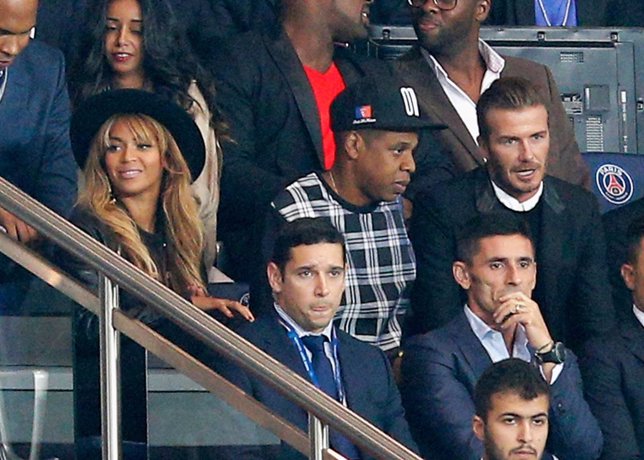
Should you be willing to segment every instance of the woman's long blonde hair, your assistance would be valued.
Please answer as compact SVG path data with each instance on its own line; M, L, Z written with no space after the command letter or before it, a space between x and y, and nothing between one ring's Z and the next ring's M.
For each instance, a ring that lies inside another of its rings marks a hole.
M121 254L135 265L179 294L187 295L189 286L205 287L200 268L203 245L203 227L198 215L198 207L190 189L191 179L189 168L174 139L166 128L151 117L140 114L122 114L112 116L102 126L92 141L84 172L85 178L85 186L78 203L89 209L106 225L113 231L120 246ZM137 141L143 143L155 142L164 161L164 172L159 200L165 219L165 229L156 229L165 232L168 248L168 274L161 274L143 241L138 227L125 208L112 194L112 189L105 167L104 157L110 142L110 130L117 120L125 122Z

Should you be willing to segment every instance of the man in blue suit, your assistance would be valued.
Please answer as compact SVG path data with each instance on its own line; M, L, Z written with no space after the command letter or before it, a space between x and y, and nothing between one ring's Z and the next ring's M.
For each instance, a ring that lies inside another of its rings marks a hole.
M644 393L642 386L644 379L644 217L640 217L632 222L627 231L624 243L627 249L621 268L621 273L624 283L632 293L630 315L620 322L619 327L611 334L588 341L581 363L586 398L601 427L605 441L601 460L635 460L644 457Z
M304 378L308 379L321 389L412 450L416 448L410 434L398 392L387 358L378 348L362 342L334 327L332 321L340 303L345 284L345 252L343 236L324 218L303 218L284 224L276 241L267 273L275 301L273 313L261 316L256 322L243 325L238 333ZM307 431L307 413L288 400L271 387L229 364L223 364L219 370L222 375L292 424ZM254 448L238 454L245 458L299 459L304 457L289 446L283 445L273 453ZM330 446L348 458L370 458L347 439L331 431Z
M36 22L37 0L0 0L0 175L58 213L65 216L70 212L76 196L76 167L72 156L69 138L69 103L65 83L63 54L40 42L30 40L30 33ZM9 263L3 261L0 276L0 308L15 307L27 285L23 272L8 269ZM38 233L24 222L0 207L0 225L9 236L25 244L37 245L41 239Z
M476 381L492 363L514 357L536 365L551 389L550 430L547 451L561 459L596 459L601 452L602 434L583 397L580 373L575 355L551 336L538 304L530 298L536 282L537 271L534 246L526 223L511 216L484 213L466 224L457 239L457 256L453 266L453 278L466 291L467 301L459 315L445 326L425 334L412 337L406 344L402 364L402 382L401 391L412 433L424 456L432 459L479 460L483 453L483 443L472 433L472 420L475 413L473 394Z

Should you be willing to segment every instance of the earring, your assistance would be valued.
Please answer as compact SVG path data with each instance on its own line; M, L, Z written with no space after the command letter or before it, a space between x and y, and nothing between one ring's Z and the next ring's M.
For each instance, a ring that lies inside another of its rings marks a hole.
M116 198L112 190L111 184L112 183L108 182L108 186L109 202L111 204L115 204L116 202Z

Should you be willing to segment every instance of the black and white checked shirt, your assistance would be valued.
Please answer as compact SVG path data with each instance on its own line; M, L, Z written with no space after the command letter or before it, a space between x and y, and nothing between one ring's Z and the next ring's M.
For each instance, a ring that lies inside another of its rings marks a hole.
M275 198L271 205L287 222L306 217L326 217L344 236L346 242L348 269L346 273L346 287L342 302L334 320L340 329L361 340L378 346L385 351L400 346L402 318L410 303L410 291L416 276L415 257L404 224L401 201L383 202L367 207L357 207L345 201L329 188L316 173L312 173L292 183Z

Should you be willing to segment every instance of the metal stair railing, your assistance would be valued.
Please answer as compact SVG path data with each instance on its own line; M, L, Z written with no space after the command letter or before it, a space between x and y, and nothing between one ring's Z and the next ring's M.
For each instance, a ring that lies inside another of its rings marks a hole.
M118 428L118 381L116 370L116 355L110 356L108 348L115 345L116 330L128 336L233 406L260 425L266 428L304 454L315 460L343 458L329 448L328 429L333 428L378 459L421 460L413 452L310 384L283 365L239 336L205 313L137 268L43 205L0 177L0 206L35 228L39 233L86 263L100 274L102 279L99 294L102 305L92 293L65 275L32 251L4 235L0 235L0 251L74 300L103 318L104 330L101 339L102 358L107 358L103 366L111 389L101 396L105 405L104 424L104 438L112 441L104 442L103 459L114 460L120 459ZM126 290L209 347L266 383L309 413L309 443L302 432L265 409L262 405L192 357L140 322L132 319L116 308L118 302L109 301L114 291L113 283ZM106 394L111 394L112 402L107 401Z

